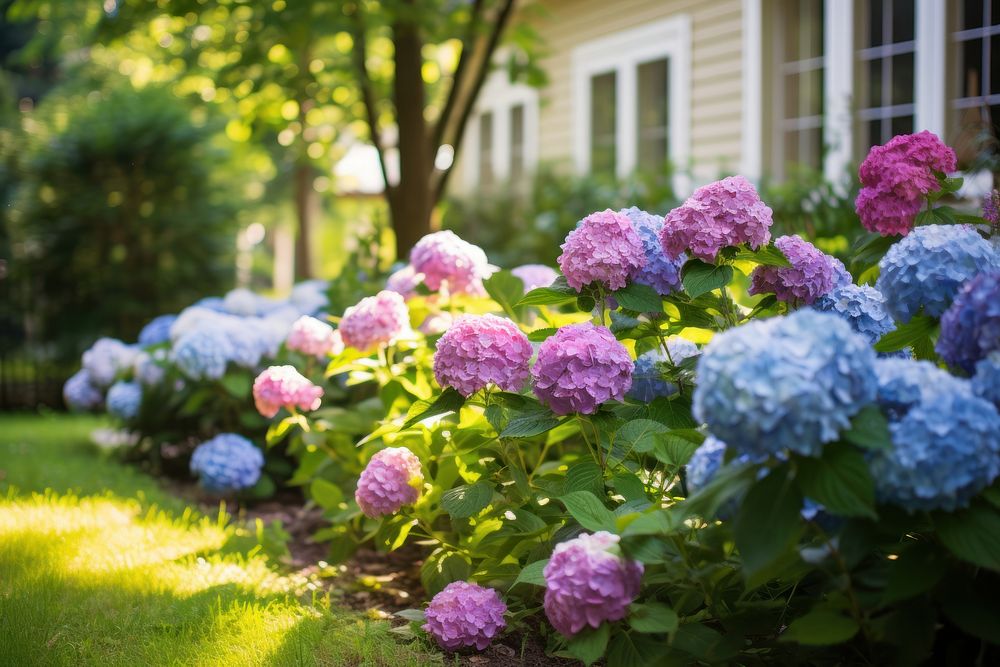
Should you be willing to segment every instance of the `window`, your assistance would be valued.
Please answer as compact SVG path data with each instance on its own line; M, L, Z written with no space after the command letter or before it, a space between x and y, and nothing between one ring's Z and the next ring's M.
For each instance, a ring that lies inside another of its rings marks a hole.
M480 115L479 120L478 144L479 182L481 186L488 187L492 185L494 181L493 156L493 114L489 112Z
M669 126L668 121L669 59L663 58L640 64L638 68L637 141L636 151L638 169L648 171L663 170L668 161L668 140Z
M952 4L951 68L948 117L949 127L947 140L957 148L963 161L973 158L980 147L984 130L996 136L996 126L1000 121L1000 3L989 0L967 0Z
M614 71L592 77L590 83L591 114L590 121L591 134L590 139L590 166L593 173L614 176L616 163L616 75Z
M864 155L871 146L884 143L895 135L914 132L915 122L915 53L916 49L914 0L867 0L861 3L859 15L860 23L857 79L855 87L859 98L859 154Z
M525 109L523 104L518 104L510 108L510 160L509 177L512 182L521 182L525 174L525 134L524 130L525 120Z

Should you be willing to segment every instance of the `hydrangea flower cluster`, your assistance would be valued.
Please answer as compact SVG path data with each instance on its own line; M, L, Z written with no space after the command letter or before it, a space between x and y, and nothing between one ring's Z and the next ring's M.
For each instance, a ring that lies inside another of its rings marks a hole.
M788 316L754 321L719 334L705 347L698 365L699 383L694 393L693 411L696 418L707 423L712 434L724 441L738 453L753 456L782 455L787 449L809 456L820 454L823 443L835 440L857 412L874 398L876 389L874 369L875 355L865 339L852 331L849 325L837 316L808 309L797 311Z
M299 312L306 315L315 315L329 306L329 298L327 294L329 283L323 280L315 279L301 282L293 286L288 301Z
M856 211L865 227L884 236L909 233L925 195L940 188L936 174L951 172L957 168L955 152L928 130L915 134L894 136L886 145L873 147L858 170L863 187L856 201Z
M689 492L693 493L707 485L715 476L723 464L726 450L726 444L714 436L709 435L705 440L694 452L686 465L686 481Z
M982 205L982 217L993 227L1000 225L1000 191L994 190L984 197Z
M425 622L423 629L434 638L441 647L447 650L455 650L467 647L474 647L478 650L484 650L506 625L504 617L507 608L496 590L471 583L457 581L449 584L432 599L425 612Z
M419 459L408 449L403 447L390 447L376 453L371 459L359 478L355 499L364 514L372 519L396 513L404 506L416 503L424 480Z
M387 345L406 333L410 331L409 312L403 297L397 292L383 290L373 296L363 298L359 303L346 309L339 325L339 329L344 344L362 351L369 351L380 346Z
M418 327L418 330L426 336L431 336L441 334L448 330L452 325L455 318L447 311L436 312L430 313Z
M991 402L1000 410L1000 350L991 353L976 364L976 371L971 382L972 389L975 394Z
M586 322L562 327L540 345L536 362L531 370L535 395L556 414L563 415L573 412L593 414L601 404L611 400L622 401L631 384L633 363L626 349L607 328Z
M772 211L761 200L754 186L742 176L733 176L698 188L681 206L672 210L665 218L660 237L662 247L668 257L676 258L687 249L694 256L708 262L714 262L719 251L725 247L746 244L755 249L767 244L770 238L770 228L772 224Z
M433 359L433 367L435 378L440 386L453 388L466 397L490 385L495 385L506 391L518 392L522 389L529 376L529 361L534 351L526 335L510 320L487 314L483 315L465 315L458 317L438 341Z
M930 401L938 393L962 393L970 390L965 382L927 361L918 361L910 359L888 358L877 360L875 367L877 386L876 400L883 412L892 420L898 420L905 416L910 409L923 401Z
M830 292L841 278L833 272L838 268L830 260L839 261L823 253L809 242L796 235L776 237L774 244L788 259L791 266L783 267L760 265L751 274L750 294L774 293L779 301L797 305L810 305L820 297Z
M658 365L665 364L679 365L682 361L699 354L699 350L693 342L675 335L667 340L667 354L660 348L654 348L644 353L637 358L633 365L632 384L626 396L647 404L657 397L669 397L678 391L677 385L664 379Z
M511 269L511 273L516 277L522 280L525 293L540 287L546 287L552 284L558 276L557 272L549 266L538 264L526 264Z
M165 358L166 350L157 350L157 359L149 353L143 352L137 356L133 366L134 377L143 387L152 387L160 384L166 376L166 369L156 361Z
M104 398L100 389L92 382L89 372L85 369L81 369L69 378L63 386L63 397L65 402L70 409L84 411L96 409L102 405Z
M243 436L233 433L222 433L200 444L193 452L190 463L191 472L199 477L201 485L208 491L219 493L236 491L252 487L259 481L264 463L264 456L260 449Z
M387 279L385 289L400 294L404 299L408 299L415 295L418 286L423 282L424 278L423 274L416 272L411 265L407 265L391 274Z
M635 207L619 211L628 216L641 239L647 264L635 276L635 282L650 286L664 297L682 288L681 269L687 258L683 253L676 257L669 257L664 253L659 237L664 224L664 217L650 214Z
M879 291L868 285L845 284L835 288L832 292L822 296L814 302L813 308L820 311L835 313L847 321L854 331L862 335L872 344L891 331L895 329L895 324L886 309L885 299Z
M255 379L252 392L256 408L261 415L267 418L273 418L282 407L288 410L298 409L305 411L316 410L320 405L324 390L299 373L292 365L273 366L266 369Z
M423 275L423 282L431 291L438 291L444 284L451 293L483 294L482 280L490 276L494 271L485 253L481 248L465 241L449 230L432 233L422 238L413 248L410 255L410 264L415 272Z
M100 338L82 356L82 366L88 373L93 384L103 388L110 386L120 372L130 368L139 350L116 339L108 338Z
M165 314L155 318L145 325L138 335L138 341L139 345L146 347L169 342L170 338L170 328L176 320L178 316L171 314Z
M194 380L218 380L224 375L231 353L230 341L222 331L199 328L181 336L172 349L171 358L175 366L187 377Z
M293 324L285 343L287 349L311 356L321 358L330 355L337 355L343 352L344 346L340 334L328 324L311 316L302 316Z
M977 362L994 350L1000 350L1000 270L993 272L980 274L963 285L951 306L942 316L940 334L936 347L938 353L949 365L959 368L970 374L974 373Z
M548 619L555 629L565 636L574 635L588 625L596 630L604 621L616 621L625 617L628 607L638 594L644 568L642 563L623 558L618 547L619 537L603 530L592 534L582 534L574 539L557 544L543 572L545 583L544 608Z
M136 382L118 381L109 388L106 399L107 412L112 416L122 420L132 420L138 415L143 395L141 385Z
M925 315L939 318L951 304L961 285L981 272L1000 270L1000 254L969 225L928 225L918 227L891 247L879 263L880 274L875 287L885 296L887 309L897 321L907 322L922 308Z
M627 216L608 209L602 212L595 212L581 220L575 229L569 233L561 247L563 252L556 260L569 285L579 292L589 283L598 283L606 289L614 291L622 288L637 276L647 262L642 242L631 221Z

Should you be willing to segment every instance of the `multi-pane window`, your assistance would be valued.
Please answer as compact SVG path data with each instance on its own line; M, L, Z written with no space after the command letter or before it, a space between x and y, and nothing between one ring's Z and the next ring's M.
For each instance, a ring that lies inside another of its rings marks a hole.
M616 72L612 71L591 77L590 82L591 93L590 128L590 165L592 173L614 175L616 166L616 136L617 130L616 115Z
M479 185L485 187L492 185L494 181L493 156L493 116L491 112L481 113L479 118L478 159Z
M823 141L824 22L824 0L783 0L775 7L774 17L776 38L773 44L776 78L774 89L773 138L770 160L774 175L779 179L784 177L788 168L793 165L805 166L814 169L821 168Z
M961 149L974 153L984 131L995 133L995 128L1000 122L1000 3L996 0L966 0L953 3L952 31L951 35L953 59L950 80L951 87L949 116L950 126L948 139Z
M856 88L859 96L859 153L864 154L871 146L884 143L897 134L911 133L914 128L915 106L915 0L866 0L859 4L859 17L861 24Z
M663 58L637 65L638 91L636 152L638 169L645 171L661 171L667 163L668 153L668 58Z
M510 108L510 161L509 176L512 182L519 182L523 179L525 172L525 108L523 104L518 104Z

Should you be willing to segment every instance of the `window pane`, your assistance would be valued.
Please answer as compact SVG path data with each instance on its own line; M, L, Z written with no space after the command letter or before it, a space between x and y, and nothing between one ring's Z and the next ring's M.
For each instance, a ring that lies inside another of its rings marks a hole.
M616 162L615 158L616 118L616 75L614 71L591 78L591 169L593 173L614 174Z
M881 128L882 124L881 120L877 119L876 120L872 120L867 123L867 146L869 147L883 143Z
M869 13L868 17L869 23L869 38L867 46L879 46L883 44L883 6L884 0L869 0L868 4L869 8Z
M637 73L638 96L637 117L638 134L637 139L637 167L642 170L658 170L663 168L666 163L668 154L668 78L669 74L668 59L661 59L638 65Z
M914 0L893 0L892 5L892 41L895 43L909 41L914 39L915 22L914 19Z
M493 118L492 113L484 113L480 116L479 131L479 177L480 185L489 185L493 183L494 177L492 157L493 155Z
M876 59L868 62L868 97L864 106L871 107L875 107L882 106L883 92L882 75L883 63L881 59Z
M975 97L982 94L982 71L982 41L978 39L972 39L962 43L961 47L962 77L962 85L963 97Z
M994 36L990 38L990 55L989 59L990 75L989 87L988 94L995 94L1000 93L1000 36Z
M984 26L983 5L983 0L964 0L963 5L961 28L966 29Z
M884 138L883 143L893 136L901 134L908 134L913 132L913 116L900 116L892 119L890 136Z
M516 105L510 109L511 154L510 175L511 180L516 181L521 179L524 174L524 105Z
M905 104L913 102L914 96L914 53L899 54L892 57L891 71L892 75L892 91L891 104Z

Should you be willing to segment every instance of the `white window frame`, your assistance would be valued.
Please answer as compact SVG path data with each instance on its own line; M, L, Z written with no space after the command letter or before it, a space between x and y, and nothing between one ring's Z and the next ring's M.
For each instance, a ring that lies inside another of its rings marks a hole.
M623 179L631 174L637 163L637 105L638 101L637 68L640 64L664 58L668 59L669 74L668 103L669 108L668 157L673 168L673 187L680 196L690 193L690 178L686 172L689 166L691 138L691 23L689 15L679 15L580 44L572 52L573 120L573 155L577 170L584 174L590 171L591 140L591 77L614 71L616 84L616 176Z
M520 104L524 109L524 128L523 147L524 175L529 175L537 168L539 140L539 94L537 89L520 82L511 83L509 75L505 68L500 67L490 74L484 83L476 102L465 135L465 180L468 187L473 190L481 184L479 169L480 146L479 141L480 118L485 113L492 113L492 130L493 152L492 161L494 184L504 182L510 177L511 155L511 110Z

